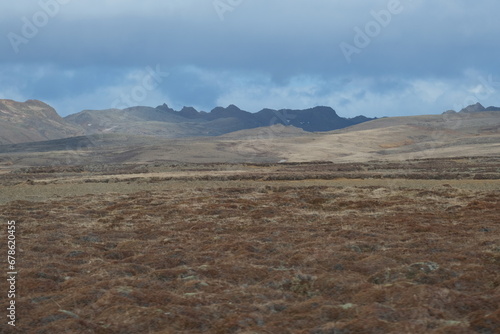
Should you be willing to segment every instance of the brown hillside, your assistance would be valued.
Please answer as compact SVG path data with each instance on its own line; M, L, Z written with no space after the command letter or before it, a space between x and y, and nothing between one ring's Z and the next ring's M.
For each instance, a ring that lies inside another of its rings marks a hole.
M56 111L50 106L38 100L29 100L25 102L19 102L11 100L0 100L0 144L22 143L27 142L48 140L76 136L82 134L82 131L77 127L68 123L58 115Z

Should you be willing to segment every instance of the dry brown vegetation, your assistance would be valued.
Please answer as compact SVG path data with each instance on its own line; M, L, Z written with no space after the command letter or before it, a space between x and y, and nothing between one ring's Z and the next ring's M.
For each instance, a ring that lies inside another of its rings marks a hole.
M0 207L0 218L18 221L18 331L28 333L304 333L324 334L384 333L500 333L500 195L498 161L488 159L456 160L426 160L397 164L380 163L335 165L327 163L241 166L153 166L144 171L124 166L130 173L219 171L236 168L243 171L229 176L214 175L205 180L183 173L182 177L158 178L106 179L109 184L138 185L136 192L102 191L80 196L61 194L59 198L8 201ZM91 172L83 168L62 170L19 170L5 178L3 189L56 187L59 174L71 177L82 174L84 180L110 171ZM402 177L432 181L432 186L414 186ZM82 187L90 183L69 178L67 182L73 187ZM107 181L98 177L91 186L97 187ZM336 183L335 178L349 176L353 179ZM490 188L469 185L495 184ZM28 175L34 184L25 184Z

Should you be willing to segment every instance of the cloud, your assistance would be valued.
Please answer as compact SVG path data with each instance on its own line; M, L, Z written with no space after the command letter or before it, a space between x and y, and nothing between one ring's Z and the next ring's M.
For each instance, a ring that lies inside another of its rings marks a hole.
M310 107L319 104L327 104L337 109L343 108L351 115L366 113L374 115L439 112L475 98L492 105L499 89L483 83L490 76L498 82L497 60L500 55L500 47L497 42L500 26L496 13L500 10L500 3L493 0L438 2L418 0L398 0L402 9L370 36L368 44L353 55L349 64L340 47L341 43L355 45L357 33L377 24L376 15L383 15L396 0L346 1L258 0L226 3L232 6L221 18L211 0L134 1L130 0L75 1L71 0L42 0L34 2L16 2L0 4L0 75L0 97L35 98L52 101L67 113L87 108L106 108L113 104L112 97L133 90L145 69L159 64L171 76L139 102L151 105L167 102L177 108L188 105L207 110L219 104L236 104L253 111L263 108ZM10 38L12 32L26 40L17 45L17 54ZM28 24L34 24L37 32L25 37L24 33ZM45 7L56 2L60 6L50 16ZM47 22L37 21L46 12Z
M219 70L202 68L193 65L173 68L169 68L161 64L134 68L122 68L90 67L75 69L53 65L45 66L28 65L0 66L0 97L21 100L36 98L51 103L61 115L65 115L87 109L104 109L116 107L122 108L134 105L156 106L165 103L177 109L188 106L207 111L219 105L237 104L240 108L253 112L266 108L307 108L318 105L330 105L344 116L352 117L362 114L373 117L440 113L449 109L457 110L478 101L486 105L496 105L500 86L498 77L474 70L467 70L457 77L451 78L424 77L406 78L395 76L356 76L300 75L292 76L282 81L276 81L270 73L264 72ZM150 80L151 71L162 73L157 83Z

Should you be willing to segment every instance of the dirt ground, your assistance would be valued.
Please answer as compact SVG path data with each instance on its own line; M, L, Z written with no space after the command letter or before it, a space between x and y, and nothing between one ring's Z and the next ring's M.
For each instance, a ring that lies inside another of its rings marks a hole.
M194 165L108 166L98 170L85 166L13 169L0 176L0 217L3 221L1 250L6 253L6 221L16 220L17 261L16 330L20 333L286 333L337 334L372 333L500 333L500 171L498 159L478 158L472 159L425 160L401 163L332 164L328 163L248 165ZM12 332L4 318L0 333ZM1 280L0 291L8 291L6 280Z

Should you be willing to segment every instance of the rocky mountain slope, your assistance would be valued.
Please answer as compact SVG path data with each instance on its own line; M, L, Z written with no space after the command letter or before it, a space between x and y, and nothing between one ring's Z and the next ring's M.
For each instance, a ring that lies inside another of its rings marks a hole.
M34 100L29 100L25 102L18 102L11 100L0 100L0 144L4 144L30 142L57 139L76 136L83 134L84 132L81 128L73 124L67 122L57 114L57 112L50 106L40 101Z

